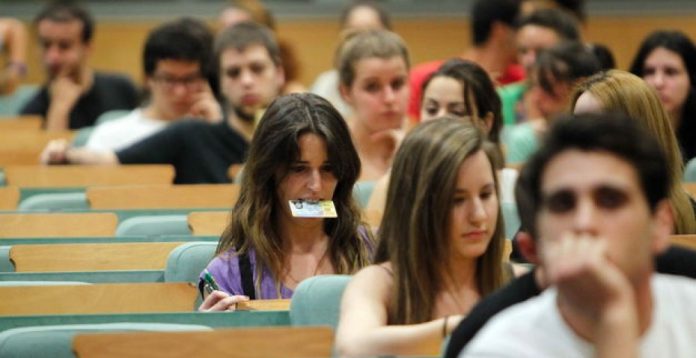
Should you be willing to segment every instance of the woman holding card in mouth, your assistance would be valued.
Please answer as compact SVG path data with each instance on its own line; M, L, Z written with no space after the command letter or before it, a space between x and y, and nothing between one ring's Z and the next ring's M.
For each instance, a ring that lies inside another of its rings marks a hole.
M231 213L231 220L220 241L214 258L207 269L219 288L206 296L199 310L204 311L232 309L237 302L252 299L290 298L296 286L304 279L320 274L351 274L370 262L372 239L368 231L362 228L360 212L351 192L360 172L360 162L346 125L339 113L323 98L310 94L295 94L278 98L270 106L262 118L251 143L239 198ZM206 285L205 270L201 277L201 289Z

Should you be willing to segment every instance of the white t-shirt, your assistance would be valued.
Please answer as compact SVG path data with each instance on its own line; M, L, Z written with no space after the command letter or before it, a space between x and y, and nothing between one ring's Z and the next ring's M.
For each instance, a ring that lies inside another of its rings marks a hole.
M99 125L95 128L85 146L87 149L99 151L106 151L104 150L116 151L127 147L163 129L170 122L167 121L144 117L142 109L135 109L125 116Z
M459 357L594 357L594 348L590 343L575 334L562 318L556 304L557 290L550 288L541 295L509 308L494 317L465 348ZM654 300L652 323L641 339L639 353L641 357L696 357L696 280L677 276L655 274L651 282Z

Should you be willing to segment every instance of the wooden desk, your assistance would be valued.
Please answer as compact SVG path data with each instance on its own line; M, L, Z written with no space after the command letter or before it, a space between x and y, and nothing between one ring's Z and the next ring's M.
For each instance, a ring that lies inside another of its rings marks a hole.
M0 210L15 210L19 201L20 193L18 187L8 186L6 187L0 187Z
M274 310L272 311L278 310L285 311L289 310L291 299L265 299L263 300L252 300L238 303L236 309L242 311L251 311L260 310L265 311Z
M116 214L112 213L9 213L7 214L0 214L0 238L17 238L22 237L27 238L50 237L93 237L114 236L118 222L118 218Z
M158 209L169 208L173 209L180 208L231 208L235 203L239 195L239 186L234 184L198 184L194 185L145 185L123 186L91 187L86 190L87 199L92 209L108 210L115 209Z
M107 165L103 166L95 165L80 165L46 166L39 165L25 166L8 166L4 168L7 184L22 187L84 187L96 185L117 185L172 184L174 176L174 168L170 165L159 165L148 164L144 165Z
M0 315L8 316L27 315L67 314L139 313L144 312L188 312L193 310L195 301L198 293L196 287L188 283L128 283L54 286L16 286L0 287Z
M73 348L79 358L99 357L103 358L116 357L201 357L258 358L278 357L293 358L332 357L333 333L330 327L267 327L265 328L223 329L206 332L161 332L82 334L76 336L73 342Z
M167 259L171 251L183 242L152 242L150 243L104 243L76 244L55 244L13 245L10 250L10 258L14 264L16 272L45 272L78 271L123 270L161 270L165 268Z
M193 212L188 215L188 224L191 231L194 236L217 236L221 235L229 223L230 219L230 211L219 212L215 212Z

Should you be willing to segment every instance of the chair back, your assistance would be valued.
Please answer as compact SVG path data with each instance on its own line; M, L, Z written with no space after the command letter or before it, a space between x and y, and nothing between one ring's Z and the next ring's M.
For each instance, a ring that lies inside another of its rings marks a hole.
M113 323L34 326L9 329L0 333L0 356L8 358L31 357L74 358L76 356L72 349L73 340L76 335L86 333L109 332L159 331L210 331L209 327L200 325L163 323L132 323Z
M338 323L341 301L343 293L351 277L347 275L320 275L303 280L296 288L291 299L290 314L291 323L295 326L308 326L327 325L336 328Z

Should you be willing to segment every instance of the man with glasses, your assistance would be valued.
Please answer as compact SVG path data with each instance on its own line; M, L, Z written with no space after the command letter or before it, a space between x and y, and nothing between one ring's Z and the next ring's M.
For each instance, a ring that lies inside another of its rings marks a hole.
M271 31L261 25L246 22L221 31L215 43L215 56L220 74L220 85L225 113L224 120L218 123L209 123L199 120L179 121L123 150L99 152L67 147L65 142L51 142L42 155L41 162L50 164L67 163L92 164L120 164L153 163L173 164L176 172L174 183L223 183L231 181L227 174L229 166L244 162L249 142L257 122L263 111L280 92L285 79L277 43Z
M125 116L99 125L89 137L86 148L93 150L120 150L162 129L171 122L186 117L193 117L213 123L222 121L222 112L206 80L212 69L212 34L202 22L190 19L182 19L161 25L150 33L145 44L143 54L143 65L145 76L145 85L149 93L149 100L144 107L136 109Z
M121 75L97 72L88 66L94 22L90 14L84 9L70 2L54 2L39 13L35 21L41 52L41 58L49 80L21 111L22 114L36 114L44 117L46 130L54 130L75 129L92 125L101 114L109 110L132 109L137 105L137 91L130 80Z

